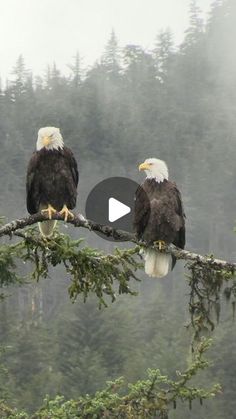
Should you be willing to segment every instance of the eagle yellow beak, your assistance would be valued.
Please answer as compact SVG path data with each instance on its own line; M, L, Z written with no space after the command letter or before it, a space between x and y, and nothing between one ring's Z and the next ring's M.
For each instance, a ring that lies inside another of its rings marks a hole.
M51 140L51 138L47 136L43 137L42 143L43 141L43 146L48 146L50 144Z
M150 164L145 162L139 165L139 171L142 171L150 169Z

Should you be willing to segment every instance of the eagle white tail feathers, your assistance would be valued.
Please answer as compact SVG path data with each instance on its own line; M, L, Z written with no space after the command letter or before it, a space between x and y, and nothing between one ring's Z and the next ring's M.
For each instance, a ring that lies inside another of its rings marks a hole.
M54 228L55 228L57 221L58 220L45 220L47 221L40 222L38 223L39 229L40 232L43 237L47 237L47 238L52 236Z
M171 255L158 252L158 251L151 249L149 249L145 251L145 257L144 255L145 263L145 273L151 277L161 278L167 275L172 262Z

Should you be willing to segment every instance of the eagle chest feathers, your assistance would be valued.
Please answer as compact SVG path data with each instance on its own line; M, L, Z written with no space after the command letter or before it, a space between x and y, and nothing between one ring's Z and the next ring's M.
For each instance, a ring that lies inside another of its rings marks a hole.
M74 208L76 204L76 191L78 180L78 174L76 165L72 154L70 150L65 147L60 150L47 150L43 149L34 153L29 163L27 181L27 187L28 193L27 206L29 213L34 213L39 211L40 207L50 204L58 211L62 208L64 204L70 209Z

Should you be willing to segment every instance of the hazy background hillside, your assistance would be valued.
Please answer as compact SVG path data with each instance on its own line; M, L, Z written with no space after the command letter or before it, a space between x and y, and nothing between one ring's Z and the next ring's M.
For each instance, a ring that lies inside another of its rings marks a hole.
M109 176L127 176L139 182L142 178L136 166L147 157L157 157L166 161L169 167L170 177L176 181L182 193L187 219L187 248L203 254L210 253L229 260L236 260L235 251L236 235L232 232L235 225L236 137L236 5L234 0L216 1L212 4L210 16L205 24L195 2L191 2L189 23L184 41L177 49L170 29L157 34L154 47L150 51L137 44L120 48L115 32L111 33L101 58L91 67L85 69L76 50L70 69L70 75L64 76L55 65L48 67L44 74L37 76L28 71L23 55L18 57L9 82L0 92L0 174L0 213L9 220L26 215L25 200L25 174L28 161L35 147L37 131L41 126L52 125L60 127L66 143L72 149L79 163L80 177L78 204L78 211L83 212L87 195L96 183ZM188 288L182 263L178 263L176 269L164 281L150 280L140 273L144 281L133 286L140 292L138 297L121 297L106 309L99 311L96 300L90 299L85 305L80 299L73 305L66 294L70 279L59 270L53 270L49 279L17 289L7 290L8 298L0 303L0 343L9 347L3 359L9 371L8 379L0 376L0 385L7 386L9 398L16 406L32 410L39 406L46 392L52 396L61 393L69 398L101 388L107 380L123 375L129 382L144 377L147 368L158 368L171 375L186 364L190 334L183 328L188 318ZM194 418L234 419L236 406L236 336L231 307L223 304L220 323L214 335L215 339L211 355L215 365L202 377L202 382L221 382L224 394L202 407L194 405L192 411L183 411L180 405L170 417L175 419ZM76 230L61 225L60 230L86 239L91 246L112 250L112 244L80 229Z

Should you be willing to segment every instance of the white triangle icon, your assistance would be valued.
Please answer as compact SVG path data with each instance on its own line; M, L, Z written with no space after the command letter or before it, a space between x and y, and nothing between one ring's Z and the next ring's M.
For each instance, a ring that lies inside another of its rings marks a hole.
M113 222L117 220L130 213L131 212L131 208L114 198L109 198L108 216L109 222Z

